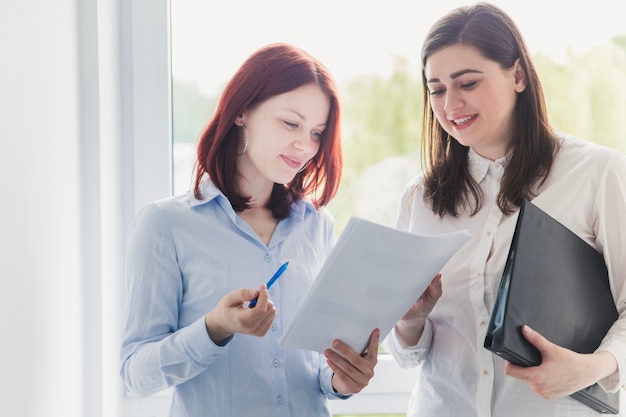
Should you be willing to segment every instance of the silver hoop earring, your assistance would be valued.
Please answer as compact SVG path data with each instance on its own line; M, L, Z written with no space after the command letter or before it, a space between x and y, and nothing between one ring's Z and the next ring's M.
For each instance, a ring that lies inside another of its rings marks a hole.
M236 155L239 156L243 155L246 151L248 146L248 135L247 130L245 124L242 124L243 130L244 130L245 140L244 146L243 150L239 153L240 152L236 152Z

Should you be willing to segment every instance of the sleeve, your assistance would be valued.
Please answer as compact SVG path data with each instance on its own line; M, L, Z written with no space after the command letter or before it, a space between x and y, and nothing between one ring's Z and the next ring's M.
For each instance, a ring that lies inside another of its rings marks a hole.
M154 202L140 210L133 225L127 249L125 311L121 351L121 377L129 390L140 396L145 396L185 381L199 374L220 356L226 353L226 348L214 344L206 331L203 317L185 328L178 329L179 306L182 300L182 279L178 264L175 244L165 216Z
M396 335L395 328L392 328L387 338L390 353L398 365L402 368L406 369L418 366L425 358L429 350L432 340L432 322L427 318L421 338L415 346L404 347Z
M322 392L327 399L346 399L350 398L353 394L344 395L335 391L332 385L332 378L334 374L333 372L327 364L325 356L320 354L320 363L323 364L320 369L320 385Z
M607 391L613 392L626 385L626 215L626 159L622 154L615 151L607 164L596 195L594 206L594 214L596 234L596 243L603 254L608 267L610 284L614 299L619 315L618 319L611 328L597 350L610 352L616 359L618 364L618 372L600 381L599 384Z

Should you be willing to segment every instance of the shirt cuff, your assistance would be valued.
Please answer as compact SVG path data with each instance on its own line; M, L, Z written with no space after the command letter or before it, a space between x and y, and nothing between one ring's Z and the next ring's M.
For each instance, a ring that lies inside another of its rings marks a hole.
M227 352L226 345L232 340L232 336L225 341L222 345L215 344L209 336L206 328L204 316L193 323L183 330L188 333L184 339L185 341L185 348L194 361L207 365L213 362L218 357Z
M613 355L617 362L618 370L614 373L598 381L598 385L606 391L610 393L619 391L620 388L626 388L626 376L624 376L624 371L626 368L626 358L622 355L618 354L619 350L615 350L618 344L613 345L611 343L601 346L596 352L604 351Z
M430 348L432 340L432 325L431 321L427 319L425 323L422 335L416 345L407 347L402 345L397 335L394 327L390 332L389 343L391 352L399 365L403 368L408 368L413 367L423 360Z
M336 391L335 390L332 385L332 379L334 372L327 366L322 368L320 374L320 378L321 388L324 395L327 399L346 399L350 398L353 394L342 394Z

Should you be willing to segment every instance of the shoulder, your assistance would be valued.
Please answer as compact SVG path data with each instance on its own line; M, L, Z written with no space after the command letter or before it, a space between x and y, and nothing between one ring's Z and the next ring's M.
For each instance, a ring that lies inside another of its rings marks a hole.
M421 173L414 177L406 184L402 193L401 201L403 206L409 202L413 202L417 199L423 200L424 188L424 175Z
M550 173L553 182L561 184L566 183L576 184L580 189L586 184L593 189L600 187L608 180L621 182L626 175L626 159L622 153L612 148L587 141L573 136L560 134L560 146Z
M302 200L297 204L300 206L298 210L300 210L303 214L303 219L305 223L312 224L314 227L318 228L334 230L335 221L333 216L327 208L323 207L317 209L310 201L306 200Z
M191 201L194 194L187 193L176 196L168 197L150 202L140 207L135 216L133 223L133 228L169 228L170 223L175 219L180 218L191 212Z
M612 148L585 140L578 137L562 133L559 133L560 147L557 156L557 160L562 163L572 163L576 164L583 163L599 166L604 166L610 163L619 163L624 160L624 155L618 151Z

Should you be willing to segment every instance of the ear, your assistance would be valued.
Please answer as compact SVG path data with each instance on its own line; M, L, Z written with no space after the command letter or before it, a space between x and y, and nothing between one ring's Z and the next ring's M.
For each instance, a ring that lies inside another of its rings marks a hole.
M243 120L243 116L241 115L235 119L235 120L234 124L240 127L242 127L244 124Z
M520 59L519 58L515 61L513 70L514 72L515 86L515 90L518 94L525 90L527 81L525 72L520 63Z

